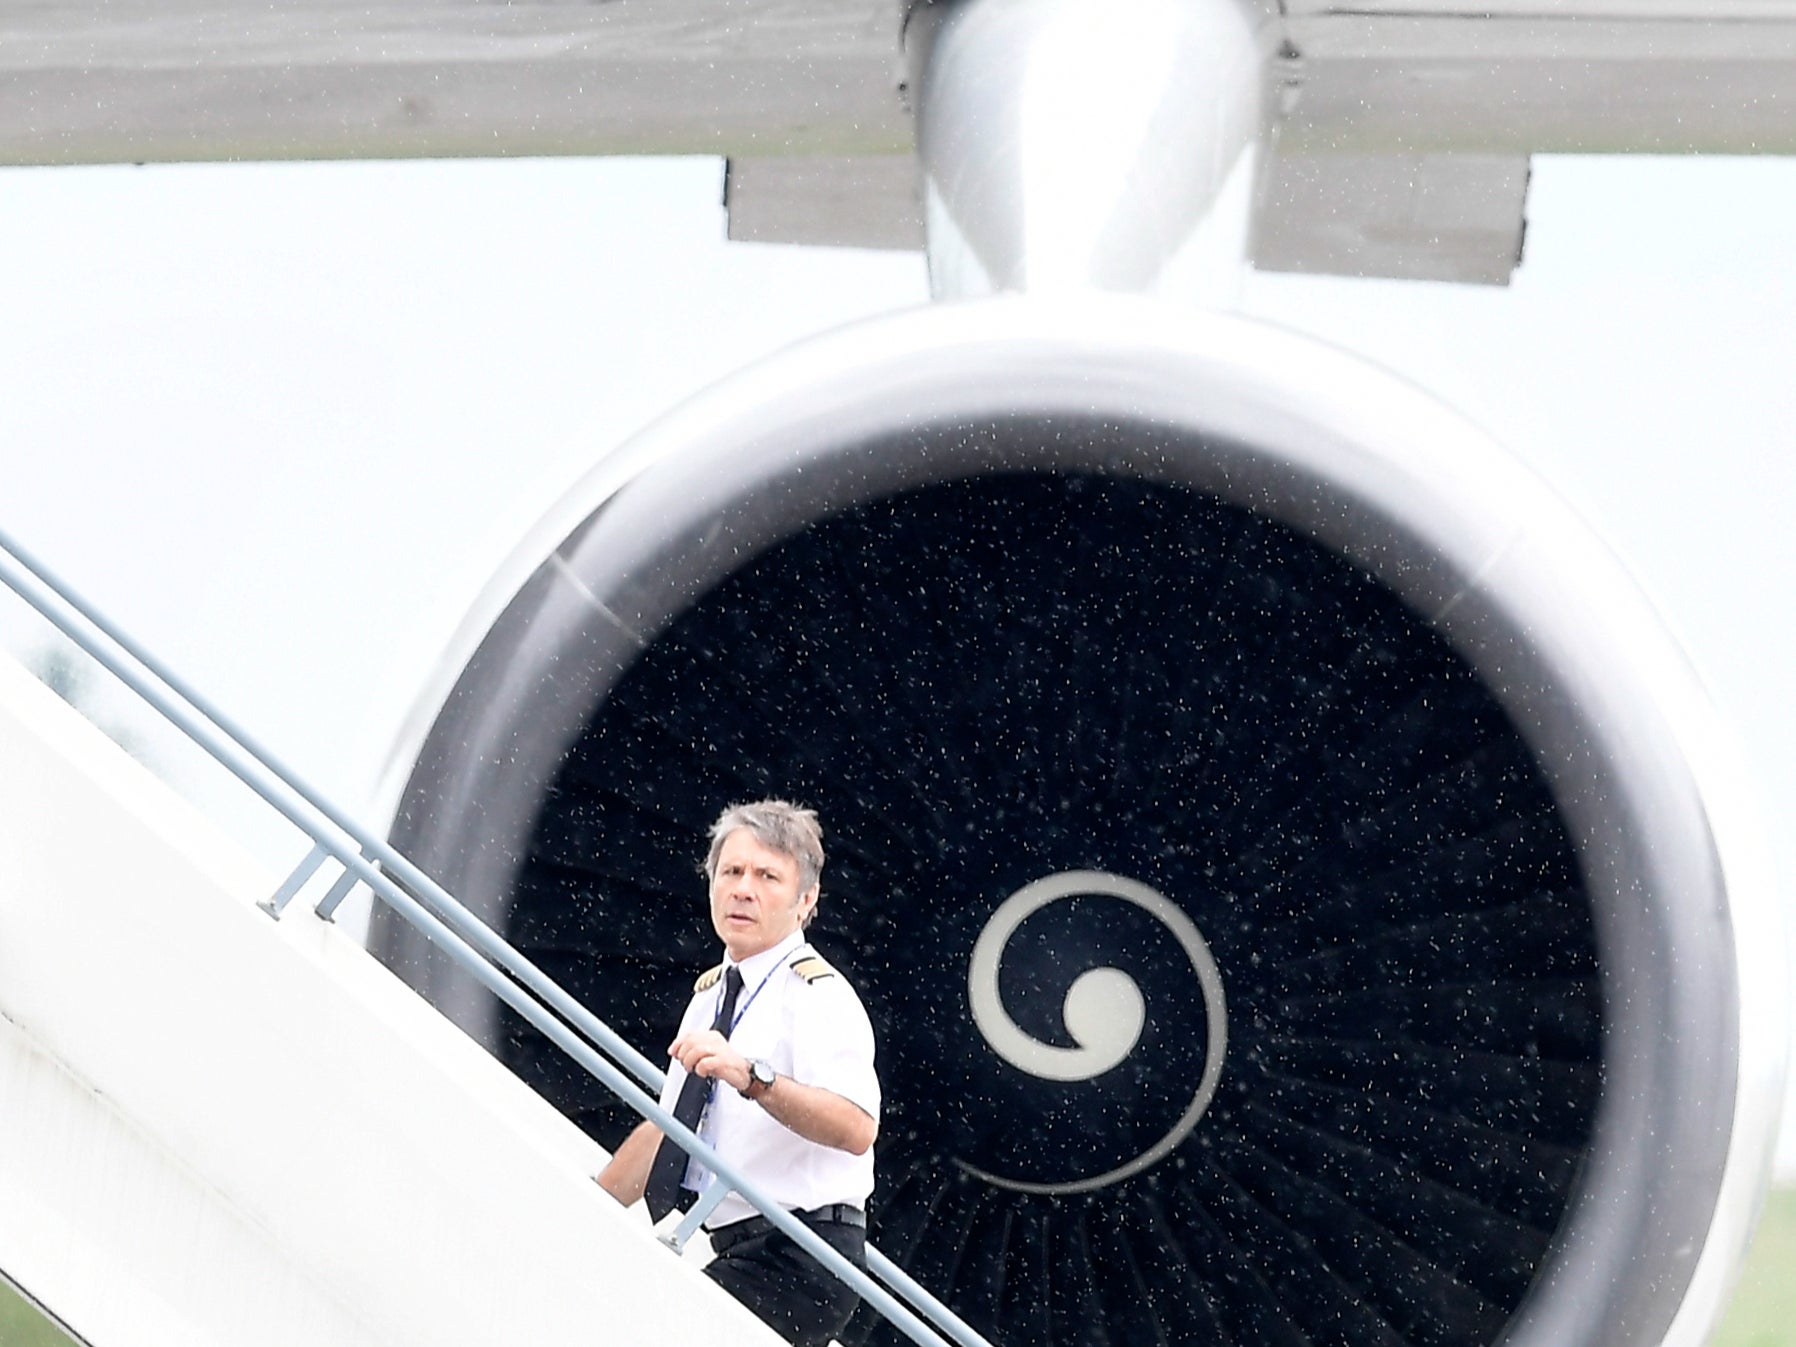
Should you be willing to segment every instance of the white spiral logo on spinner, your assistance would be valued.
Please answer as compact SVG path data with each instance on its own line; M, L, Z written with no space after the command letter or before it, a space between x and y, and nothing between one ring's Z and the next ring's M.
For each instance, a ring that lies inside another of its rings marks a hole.
M1203 999L1207 1023L1204 1065L1194 1096L1172 1129L1157 1143L1128 1163L1095 1176L1056 1183L1027 1182L996 1175L957 1159L961 1168L1000 1187L1035 1193L1064 1193L1098 1188L1141 1172L1171 1152L1191 1131L1216 1093L1226 1049L1226 1016L1221 976L1205 941L1188 916L1162 894L1140 882L1099 871L1069 871L1035 881L1018 890L994 912L974 946L968 969L969 1004L974 1021L991 1049L1012 1066L1040 1079L1069 1083L1095 1079L1125 1062L1146 1025L1146 1008L1139 986L1126 972L1109 966L1082 972L1069 987L1062 1006L1063 1024L1077 1047L1062 1047L1037 1040L1016 1024L1002 1004L998 983L1003 954L1012 936L1029 917L1054 902L1078 896L1115 897L1143 908L1172 933L1190 962Z

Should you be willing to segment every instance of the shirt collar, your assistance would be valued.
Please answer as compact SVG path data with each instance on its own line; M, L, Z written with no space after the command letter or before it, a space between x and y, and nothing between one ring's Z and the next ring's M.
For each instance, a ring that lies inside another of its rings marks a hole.
M739 968L745 984L753 985L769 974L774 966L806 943L804 929L800 928L792 933L784 940L775 946L751 956L739 964L735 964L725 955L725 970L732 966Z

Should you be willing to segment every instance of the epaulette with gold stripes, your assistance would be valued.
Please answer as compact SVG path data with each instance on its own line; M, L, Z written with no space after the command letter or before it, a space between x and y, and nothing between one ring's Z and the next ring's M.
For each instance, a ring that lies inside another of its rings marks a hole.
M820 957L814 954L806 954L795 960L788 967L809 985L823 978L834 976L836 971Z
M716 985L724 973L725 964L721 963L716 966L703 972L696 980L694 986L695 993L705 991Z

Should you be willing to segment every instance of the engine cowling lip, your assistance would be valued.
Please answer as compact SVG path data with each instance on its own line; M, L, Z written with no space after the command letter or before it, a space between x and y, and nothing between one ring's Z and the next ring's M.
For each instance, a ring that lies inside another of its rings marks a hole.
M1636 594L1554 498L1473 430L1422 395L1346 357L1256 326L1220 320L1172 325L1134 311L1053 311L1033 301L911 315L796 353L688 408L649 436L656 463L610 496L522 590L488 640L499 653L533 645L532 668L582 668L573 698L528 696L479 733L489 759L514 752L527 725L537 741L523 756L552 763L544 744L570 741L631 655L695 595L818 514L914 484L984 471L1089 462L1097 449L1110 470L1168 476L1289 523L1360 562L1439 626L1511 708L1585 839L1621 819L1624 834L1682 832L1676 851L1696 868L1677 879L1638 872L1652 857L1617 858L1617 872L1598 876L1600 938L1627 963L1705 962L1690 916L1727 922L1726 898L1698 790L1659 711L1654 681L1675 658ZM1678 1008L1638 1006L1657 978L1609 989L1617 1070L1599 1124L1598 1163L1563 1233L1563 1252L1511 1336L1514 1343L1657 1341L1675 1311L1693 1261L1639 1248L1648 1208L1700 1249L1734 1129L1732 1077L1698 1101L1680 1101L1689 1063L1679 1035L1705 1038L1729 1062L1739 1044L1733 964L1721 956L1686 979ZM746 501L722 548L699 545L722 509ZM1144 451L1142 431L1204 446L1198 454ZM494 685L464 675L460 696L492 706ZM1600 687L1607 720L1594 726L1576 711ZM1643 886L1654 928L1622 909ZM1642 1091L1655 1097L1629 1114L1614 1099ZM456 884L455 864L444 877L478 903L482 882ZM1651 1142L1630 1117L1657 1119L1661 1137ZM1038 429L1066 436L1058 446L1015 432ZM1539 608L1544 577L1555 586L1546 620ZM1613 628L1592 656L1591 624Z

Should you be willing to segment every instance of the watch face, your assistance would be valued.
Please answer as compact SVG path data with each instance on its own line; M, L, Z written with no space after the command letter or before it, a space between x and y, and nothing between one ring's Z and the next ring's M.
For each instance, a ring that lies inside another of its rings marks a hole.
M757 1061L752 1064L752 1072L753 1078L765 1087L771 1085L775 1078L775 1072L767 1062Z

